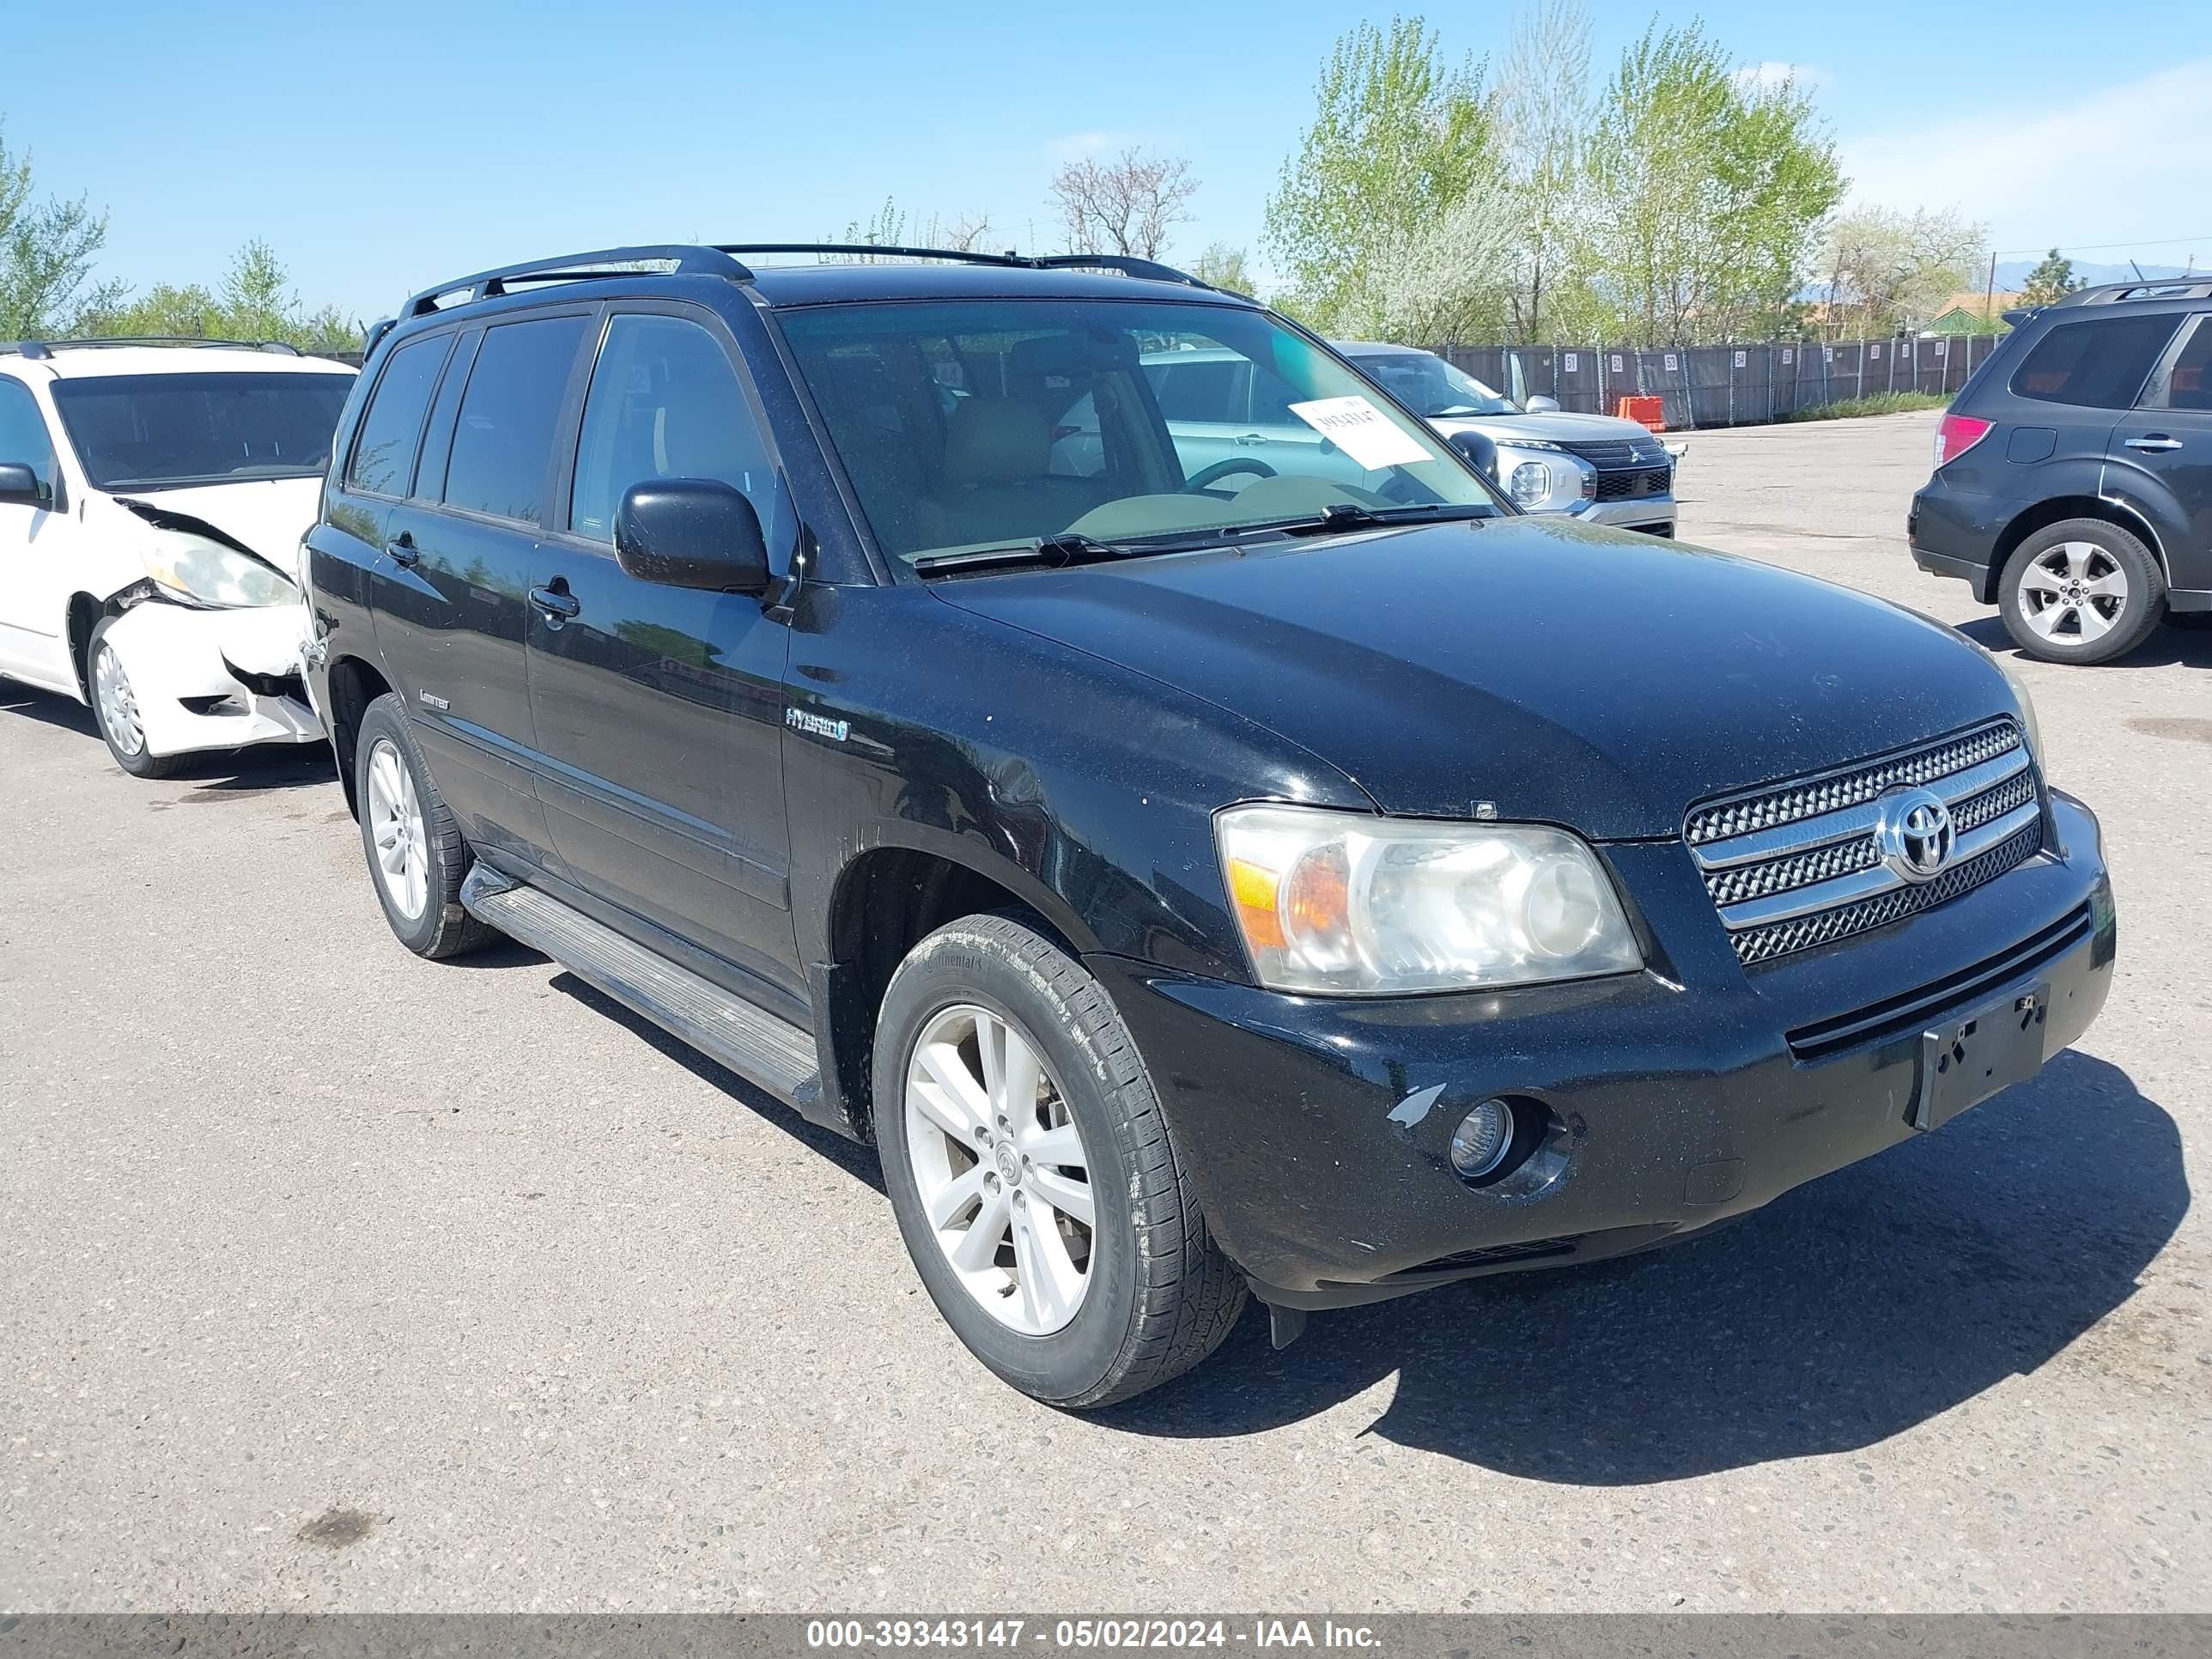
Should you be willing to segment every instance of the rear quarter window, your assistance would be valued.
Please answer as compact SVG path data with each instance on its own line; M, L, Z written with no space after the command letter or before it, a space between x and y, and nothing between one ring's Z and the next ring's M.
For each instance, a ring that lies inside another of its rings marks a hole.
M2056 325L2034 343L2013 374L2009 387L2015 396L2050 403L2117 410L2130 407L2180 319L2173 314L2103 318Z
M448 333L406 343L394 350L383 369L364 416L345 477L349 489L380 495L405 495L410 487L424 417L453 338Z

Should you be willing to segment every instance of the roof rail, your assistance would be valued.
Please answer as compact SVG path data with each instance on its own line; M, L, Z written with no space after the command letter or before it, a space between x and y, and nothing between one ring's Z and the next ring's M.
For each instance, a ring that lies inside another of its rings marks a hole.
M428 315L441 309L438 301L466 290L465 304L506 293L513 283L565 282L633 274L614 267L651 262L673 264L675 274L708 274L742 282L750 280L751 272L722 249L696 245L666 244L638 246L593 251L501 267L459 277L414 294L402 308L403 319Z
M2137 300L2176 298L2189 299L2212 297L2212 274L2191 273L2182 276L2095 285L2076 289L2051 302L2055 306L2068 307Z
M18 355L32 360L47 359L58 349L90 349L145 346L258 350L295 356L302 355L288 342L237 340L202 337L149 335L88 337L0 343L0 355Z
M1091 253L1041 256L891 245L793 242L714 245L661 244L604 249L501 267L458 277L412 295L400 311L401 319L428 315L444 308L443 300L465 305L507 293L517 284L600 279L634 274L624 267L652 263L673 264L673 274L706 274L749 283L755 273L736 256L780 253L930 259L1023 269L1097 269L1209 289L1211 285L1162 262L1129 256Z
M1170 282L1212 290L1212 285L1176 268L1142 257L1088 253L1036 257L1026 262L1041 269L1099 269L1143 279Z

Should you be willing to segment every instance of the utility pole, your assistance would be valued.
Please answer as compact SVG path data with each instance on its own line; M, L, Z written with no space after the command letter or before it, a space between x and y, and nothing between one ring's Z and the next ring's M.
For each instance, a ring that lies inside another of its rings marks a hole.
M1990 256L1985 294L1984 313L1982 320L1984 328L1990 328L1994 323L1993 308L1994 283L1996 256L1994 250Z

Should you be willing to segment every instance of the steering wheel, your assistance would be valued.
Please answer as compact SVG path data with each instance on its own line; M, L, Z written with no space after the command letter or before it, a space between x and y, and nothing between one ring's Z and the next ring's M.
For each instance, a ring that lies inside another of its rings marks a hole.
M1241 472L1249 472L1262 478L1278 477L1276 470L1263 461L1249 457L1234 457L1207 466L1187 481L1184 493L1198 493L1205 491L1220 480Z

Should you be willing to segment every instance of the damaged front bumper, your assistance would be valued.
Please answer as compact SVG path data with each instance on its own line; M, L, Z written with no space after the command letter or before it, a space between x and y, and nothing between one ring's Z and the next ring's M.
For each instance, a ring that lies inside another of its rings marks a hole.
M138 703L148 750L158 756L264 744L320 742L325 733L306 690L301 660L308 624L304 605L287 605L251 609L202 609L149 599L131 608L108 629L107 641L119 655Z

